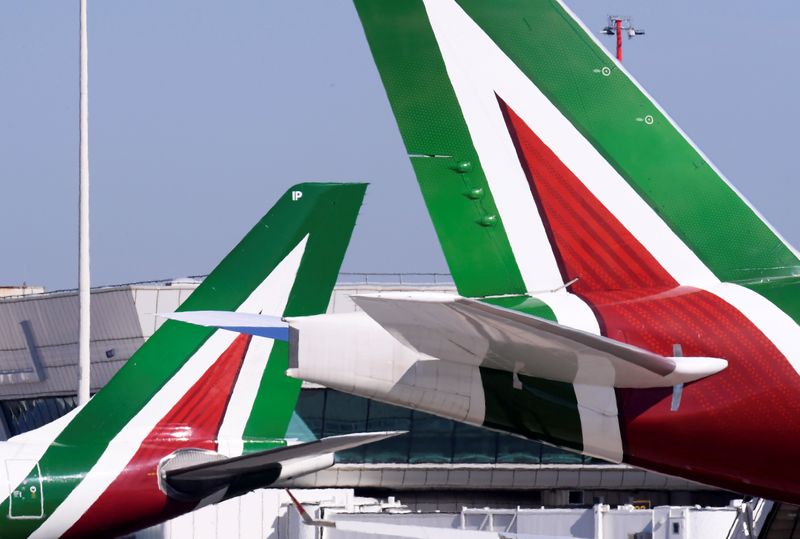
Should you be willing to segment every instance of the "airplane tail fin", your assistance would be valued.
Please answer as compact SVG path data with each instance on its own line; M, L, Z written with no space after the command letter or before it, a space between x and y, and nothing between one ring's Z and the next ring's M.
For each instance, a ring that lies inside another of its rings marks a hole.
M288 359L287 342L167 320L87 404L61 420L25 435L42 438L44 453L29 462L33 468L27 477L10 477L11 484L29 484L41 470L55 477L64 477L43 496L43 515L79 504L82 509L63 519L47 519L45 535L61 536L70 525L69 536L82 536L92 530L112 535L146 522L148 518L168 518L192 507L167 501L169 474L180 473L183 480L189 469L213 467L214 463L224 467L230 477L206 503L214 503L243 485L262 485L283 476L317 469L332 464L332 455L313 455L301 464L271 461L272 471L250 466L263 461L271 450L291 442L292 420L301 382L285 376ZM282 316L314 315L325 311L365 193L366 184L303 184L292 187L182 304L178 311L219 310ZM136 491L135 502L119 503ZM102 464L102 474L90 474ZM83 515L74 523L74 514Z
M232 332L201 327L167 320L96 395L82 408L71 415L46 452L55 454L60 447L89 446L83 457L87 466L97 459L110 441L123 438L127 440L168 439L191 441L192 447L209 448L218 440L246 446L248 440L283 440L288 429L301 383L285 377L288 354L286 343L261 337L239 336ZM292 187L180 306L179 311L208 309L290 316L318 314L325 312L367 185L308 183ZM248 447L237 447L232 452L248 451ZM45 453L42 463L51 460ZM87 438L98 443L87 445ZM256 444L254 450L265 448Z
M284 376L288 352L285 342L260 337L238 336L232 332L218 331L167 320L102 390L96 394L59 437L68 444L71 437L83 436L89 428L94 437L114 438L126 428L145 433L183 423L193 429L191 436L207 443L245 440L283 439L289 425L299 390L299 383ZM179 308L178 312L215 309L286 316L319 314L325 311L365 192L365 184L306 184L293 186L223 260Z
M763 283L799 273L797 253L760 216L560 0L402 0L394 2L354 0L453 277L462 295L472 297L551 291L570 283L575 292L735 281L770 295Z

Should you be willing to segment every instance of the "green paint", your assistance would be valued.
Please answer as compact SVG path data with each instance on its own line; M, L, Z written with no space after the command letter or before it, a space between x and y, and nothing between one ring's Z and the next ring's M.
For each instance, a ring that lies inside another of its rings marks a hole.
M513 374L509 372L485 368L480 369L486 401L486 412L484 426L506 432L510 432L565 448L579 451L583 449L581 425L574 388L571 384L540 379L518 375L523 389L514 389L513 384Z
M795 286L800 265L791 250L742 199L632 81L556 0L456 0L473 19L721 281L741 283L767 298L800 323L800 287ZM355 0L359 14L451 271L461 294L471 297L526 293L502 226L487 226L496 209L422 3L417 0ZM573 386L521 376L523 390L513 390L512 374L481 368L486 401L486 426L582 450L580 421ZM551 308L520 295L485 299L489 303L554 320ZM451 158L413 157L417 154L440 154ZM470 162L472 167L459 167L460 162Z
M388 2L356 0L356 6L396 117L436 231L460 294L470 297L526 292L526 290L481 166L421 1L407 0ZM431 155L447 157L422 157Z
M485 426L538 440L542 440L561 447L577 450L582 450L582 433L575 392L571 384L550 381L519 375L523 387L519 390L513 388L513 373L485 368L480 368L486 403ZM527 296L506 296L482 300L487 303L553 321L557 321L553 310L541 300Z
M356 0L356 6L391 103L429 211L460 294L470 297L526 293L525 288L500 218L491 226L481 226L487 217L498 213L422 4L416 0L402 0L391 2ZM523 377L523 390L512 390L512 374L481 367L486 403L486 426L546 441L573 449L582 449L581 429L574 390L571 385ZM555 321L553 310L540 301L523 295L510 297L485 298L486 302ZM450 158L413 157L432 154L450 156ZM497 3L493 2L485 5L494 8Z
M366 184L300 184L290 189L216 268L180 307L180 311L203 310L235 310L305 236L310 235L296 280L304 286L293 286L286 311L287 315L301 314L304 308L324 312L366 188ZM185 363L200 346L213 334L214 330L167 320L112 379L64 429L40 460L41 470L46 482L44 512L45 518L53 512L81 481L105 450L109 442ZM277 400L270 401L272 419L286 417L277 430L283 438L300 386L281 380ZM38 520L10 520L3 524L4 535L24 536L33 532L43 522ZM0 507L0 514L9 514L8 499ZM302 191L303 197L296 201L292 200L292 191ZM269 371L274 374L281 365L277 360ZM34 481L33 474L24 481ZM330 255L332 263L325 262Z
M511 59L690 248L723 281L738 282L762 294L800 322L800 308L792 298L776 293L776 288L753 283L796 276L800 271L797 257L723 179L648 98L556 0L505 0L499 3L482 0L457 0L461 7ZM447 155L452 159L416 157L412 159L426 203L460 293L468 297L525 293L524 287L502 226L502 216L496 217L498 226L481 227L497 212L422 3L418 0L375 1L355 0L371 48L409 153ZM464 162L473 164L466 172L458 164Z
M302 381L285 376L285 372L288 367L288 347L286 342L276 341L273 346L267 365L261 380L251 414L247 421L243 436L244 440L281 439L285 437L299 394Z
M791 275L797 272L798 260L791 251L721 178L675 127L657 110L654 103L628 78L555 0L507 0L489 3L482 0L456 0L468 14L594 146L718 277L724 281L740 281ZM612 68L609 77L597 71L604 67Z
M26 519L29 518L40 518L42 515L42 484L38 472L31 477L22 482L9 496L10 506L9 517Z
M284 316L305 316L321 314L326 311L335 282L351 236L363 197L365 185L355 185L352 189L329 201L315 212L314 232L310 237L284 312ZM284 376L288 366L288 343L281 341L276 341L271 352L252 411L245 428L244 437L249 439L262 438L279 438L285 436L294 411L302 381Z

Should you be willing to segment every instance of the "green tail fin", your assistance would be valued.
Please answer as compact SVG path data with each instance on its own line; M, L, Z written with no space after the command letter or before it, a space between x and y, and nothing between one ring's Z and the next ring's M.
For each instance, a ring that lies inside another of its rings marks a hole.
M268 314L292 316L316 314L325 311L365 192L365 184L302 184L292 187L210 274L181 306L178 310L238 310L250 299L249 310L281 309ZM91 401L76 419L74 427L84 422L90 425L94 436L103 435L111 437L158 391L213 334L214 330L166 321L106 386ZM295 405L291 395L285 395L282 417L286 424ZM262 298L251 297L269 280L269 289L261 291ZM267 369L280 371L280 366L270 364ZM276 268L283 270L280 275L275 275Z
M48 516L69 495L101 457L108 457L104 469L112 477L122 471L138 447L197 447L223 450L224 430L237 436L241 452L248 438L283 437L288 429L301 383L285 378L287 351L279 346L255 349L255 338L167 320L100 392L68 420L44 428L36 437L53 439L39 460L36 470L65 480L50 487L44 510ZM306 184L292 187L229 254L181 306L181 310L221 310L293 316L317 314L325 311L367 187L363 184ZM249 385L249 397L238 395L241 384ZM256 352L267 350L269 361ZM251 417L251 409L258 409L258 418Z
M480 296L551 290L565 284L537 196L537 165L524 145L535 138L556 165L549 170L570 170L614 217L679 281L734 281L748 284L798 274L798 256L727 181L666 114L559 0L396 0L354 0L454 279L463 295ZM674 244L661 255L648 241L667 234ZM578 240L594 234L590 227L568 231Z

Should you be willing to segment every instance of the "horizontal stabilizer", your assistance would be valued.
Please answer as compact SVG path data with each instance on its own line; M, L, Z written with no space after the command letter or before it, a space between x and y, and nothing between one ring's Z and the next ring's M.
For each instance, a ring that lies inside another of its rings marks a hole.
M160 313L156 315L164 318L207 327L213 327L250 335L259 336L277 340L288 341L288 324L279 317L258 314L223 311L185 311L170 313Z
M704 357L665 357L634 346L536 317L457 296L438 293L391 293L356 297L352 298L368 315L402 343L420 353L443 360L476 365L556 381L629 388L670 387L700 379L725 369L728 363L724 359Z
M178 457L174 459L177 465L171 465L169 460L165 461L159 469L160 482L171 497L186 500L199 500L221 491L225 491L225 497L237 495L306 473L312 473L333 465L333 453L404 434L404 430L388 432L358 433L327 437L319 440L228 458L212 453L202 461L186 459L184 465Z

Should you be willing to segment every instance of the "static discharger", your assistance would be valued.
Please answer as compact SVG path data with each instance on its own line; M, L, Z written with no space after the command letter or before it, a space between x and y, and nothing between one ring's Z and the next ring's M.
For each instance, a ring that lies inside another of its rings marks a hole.
M681 400L684 383L680 383L674 386L673 385L673 389L670 412L676 412L679 408ZM682 348L680 344L673 344L673 357L683 357Z

